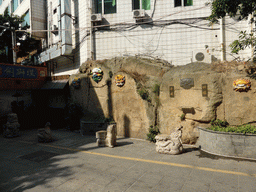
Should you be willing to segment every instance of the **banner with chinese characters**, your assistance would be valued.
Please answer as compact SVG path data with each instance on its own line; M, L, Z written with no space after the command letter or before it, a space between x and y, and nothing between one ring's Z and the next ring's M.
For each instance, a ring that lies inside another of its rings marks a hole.
M13 90L32 89L36 89L41 88L41 87L46 79L47 75L47 68L45 67L25 66L18 65L4 64L0 64L0 90Z
M21 66L11 65L0 65L0 78L14 78L31 79L37 79L38 77L38 72L36 68L25 67Z

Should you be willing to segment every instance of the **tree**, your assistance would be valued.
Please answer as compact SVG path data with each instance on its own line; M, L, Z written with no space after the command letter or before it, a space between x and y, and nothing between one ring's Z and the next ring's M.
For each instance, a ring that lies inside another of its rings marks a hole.
M249 16L252 15L250 22L255 22L254 18L256 15L256 1L254 0L213 0L211 3L211 15L208 17L212 24L218 22L218 19L222 18L228 15L233 18L236 17L236 19L241 20L248 19ZM248 47L252 47L256 45L256 38L253 33L248 33L245 31L241 31L239 37L239 39L232 42L230 46L232 51L232 53L236 53L236 54L241 50L243 50Z
M10 15L8 11L8 9L6 9L3 15L0 15L0 63L12 63L13 61L13 53L12 36L15 32L16 42L21 44L20 45L20 50L17 55L20 57L27 55L27 52L38 48L38 42L35 41L35 39L31 38L29 34L25 32L16 30L25 30L31 26L26 25L22 27L21 27L24 20L25 14L20 17L16 15ZM26 37L25 40L22 38L25 34Z
M23 20L22 18L17 16L13 16L9 15L8 10L7 8L2 16L1 14L0 17L0 56L1 62L11 63L12 61L12 32L13 32L18 29L19 29L19 24L23 22ZM18 36L20 34L17 34L17 38Z

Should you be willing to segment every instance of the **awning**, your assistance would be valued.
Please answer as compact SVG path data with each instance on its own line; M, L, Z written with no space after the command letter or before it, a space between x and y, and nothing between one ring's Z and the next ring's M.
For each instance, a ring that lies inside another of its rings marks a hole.
M64 79L66 80L60 80L48 81L43 85L41 89L64 89L64 88L68 82L68 79Z

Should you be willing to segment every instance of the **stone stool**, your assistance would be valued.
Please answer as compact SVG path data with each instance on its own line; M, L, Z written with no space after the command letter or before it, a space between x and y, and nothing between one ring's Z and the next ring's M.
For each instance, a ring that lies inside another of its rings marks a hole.
M51 133L50 126L51 125L48 121L45 126L45 128L38 129L37 135L38 141L39 142L49 142L54 141L54 138L53 138Z
M107 132L107 131L102 130L97 132L96 131L96 135L97 141L96 140L97 146L102 147L106 146L105 145L105 143Z

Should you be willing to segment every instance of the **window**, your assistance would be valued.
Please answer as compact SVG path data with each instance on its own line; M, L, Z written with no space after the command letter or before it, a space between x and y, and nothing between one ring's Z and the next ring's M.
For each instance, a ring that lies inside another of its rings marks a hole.
M10 16L12 12L10 11L12 11L11 8L11 4L9 4L8 7L8 13Z
M13 12L17 9L19 1L18 3L18 0L12 0L11 5L12 3L12 12Z
M174 5L176 7L181 6L181 0L175 0Z
M30 24L29 9L25 14L23 24L22 22L22 27L27 26L31 25Z
M192 6L193 4L193 0L174 0L174 7L185 6Z
M95 6L95 12L98 13L107 14L116 13L116 0L96 0L95 3L96 3ZM104 11L104 12L102 11L103 9Z
M184 6L192 6L193 4L193 0L184 0Z
M151 6L150 5L151 0L132 0L132 8L133 10L140 9L140 8L146 10L150 10Z

